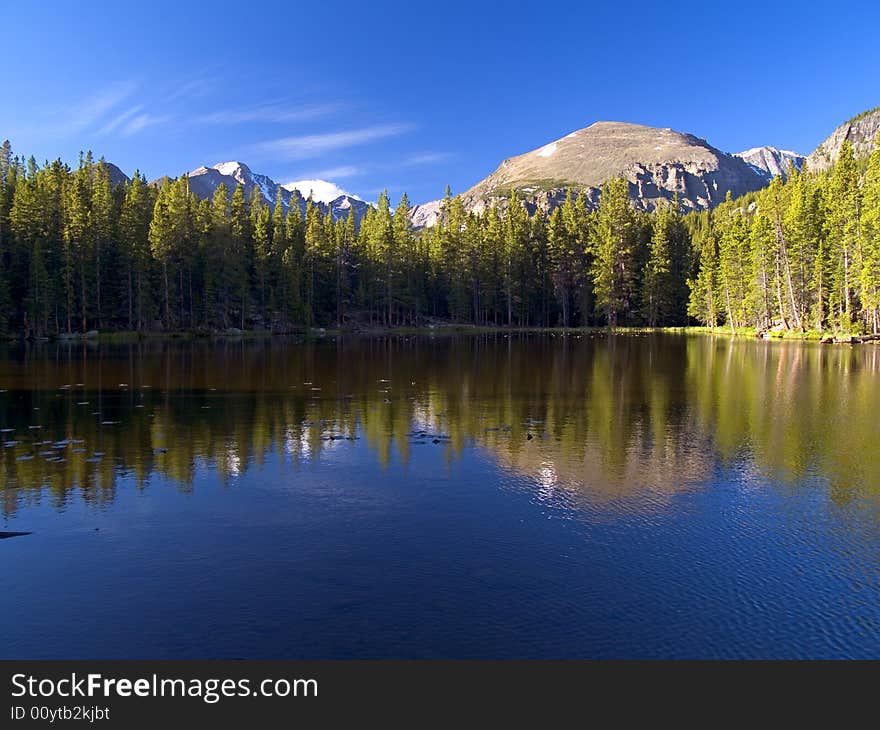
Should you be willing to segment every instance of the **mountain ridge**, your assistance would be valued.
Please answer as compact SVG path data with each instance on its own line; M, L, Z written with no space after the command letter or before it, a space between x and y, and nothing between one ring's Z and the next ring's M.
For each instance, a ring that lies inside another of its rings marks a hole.
M523 200L529 213L547 212L562 203L569 189L584 194L589 208L598 205L602 183L614 177L626 178L634 206L647 212L676 199L683 210L708 210L724 200L728 192L734 197L763 188L777 175L786 178L792 169L826 170L836 161L844 141L850 140L858 157L869 155L880 130L880 107L860 113L840 125L808 157L792 150L765 145L730 154L713 147L707 140L690 133L626 122L599 121L521 154L507 157L492 173L461 194L466 210L479 213L496 204L504 210L512 187ZM222 182L231 192L241 183L248 198L256 188L268 205L273 206L279 191L284 208L296 204L304 214L308 192L315 191L313 202L325 214L330 212L336 220L347 215L353 208L358 225L371 205L324 180L305 180L279 184L267 176L255 173L245 163L234 160L199 167L189 173L191 190L200 197L210 197ZM414 205L410 216L415 229L435 225L441 213L442 200L433 200ZM118 167L107 162L113 184L129 180Z
M648 211L677 199L684 209L699 210L710 208L724 200L728 192L735 196L765 187L766 177L741 158L720 151L695 134L625 122L599 121L525 153L505 159L495 171L462 194L466 210L479 212L493 205L505 206L511 188L521 196L529 212L548 211L563 201L569 189L584 193L590 206L597 205L601 187L608 179L623 176L629 184L631 199L636 207ZM438 200L416 206L414 224L421 226L433 225L439 214Z
M733 155L742 159L764 178L768 184L775 177L780 175L785 181L793 168L799 171L803 169L806 160L805 156L791 150L784 150L771 146L754 147Z
M830 168L838 159L844 142L849 141L852 145L856 157L866 157L874 150L876 137L880 131L880 106L864 111L841 124L807 157L807 165L809 170L818 171L824 171Z
M276 182L268 176L253 172L247 164L236 160L217 163L211 166L203 165L188 173L190 189L199 198L210 198L221 184L225 184L231 197L236 187L241 183L246 198L250 199L256 189L268 206L273 207L280 191L282 207L289 210L292 205L296 205L304 217L307 205L307 199L298 188L291 189ZM313 204L325 215L330 212L335 220L346 217L350 210L354 210L355 222L358 226L369 208L369 204L350 194L344 194L328 201L312 200ZM151 184L158 184L165 178L160 178Z

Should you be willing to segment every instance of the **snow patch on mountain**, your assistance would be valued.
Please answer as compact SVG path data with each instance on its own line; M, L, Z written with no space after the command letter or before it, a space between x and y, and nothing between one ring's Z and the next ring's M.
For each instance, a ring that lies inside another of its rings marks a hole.
M802 170L806 158L797 152L789 150L783 150L770 146L762 146L753 148L734 154L734 156L742 159L768 182L778 175L786 179L792 168Z
M311 193L313 201L329 204L341 197L351 198L355 200L362 200L358 196L351 194L334 183L327 181L318 179L287 182L282 187L291 192L297 189L303 198L308 198Z
M245 171L250 172L249 168L243 163L236 161L228 161L220 163L214 165L213 168L220 172L222 175L234 177L244 176L243 174Z
M358 226L371 205L331 183L323 180L308 180L292 182L284 186L278 184L268 176L252 172L246 164L238 161L216 163L212 167L201 166L188 173L190 189L197 197L210 199L221 185L225 185L230 197L239 184L243 187L245 199L250 200L255 193L272 208L279 198L283 209L288 211L292 205L298 207L304 216L306 211L306 199L311 191L314 203L323 214L330 213L334 220L345 219L351 211Z

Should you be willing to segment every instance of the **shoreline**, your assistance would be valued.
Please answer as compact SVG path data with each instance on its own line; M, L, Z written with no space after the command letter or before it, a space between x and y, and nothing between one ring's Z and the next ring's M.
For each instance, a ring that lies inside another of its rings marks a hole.
M744 328L733 332L726 327L683 326L657 327L634 326L609 327L605 326L567 327L526 327L486 326L448 323L435 325L389 327L381 326L357 328L316 328L278 332L262 330L242 330L210 332L198 331L136 331L124 330L53 335L39 338L23 338L19 336L7 336L3 338L9 344L29 342L33 344L118 343L164 340L219 340L266 339L280 337L295 337L311 340L329 337L352 336L358 337L510 334L598 336L622 335L672 334L722 336L734 339L761 339L769 341L781 341L816 342L824 344L859 344L873 342L880 344L880 335L872 334L820 332L816 331L774 331L759 333L753 328Z

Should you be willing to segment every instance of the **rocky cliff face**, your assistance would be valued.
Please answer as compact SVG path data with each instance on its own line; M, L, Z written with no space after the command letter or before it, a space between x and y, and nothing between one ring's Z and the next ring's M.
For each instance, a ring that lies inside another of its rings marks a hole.
M765 177L740 158L721 152L700 138L671 130L618 122L598 122L530 152L505 160L495 172L462 195L466 209L479 212L495 204L503 208L512 188L516 190L531 212L551 209L563 201L568 189L583 191L592 205L597 204L601 185L609 179L622 175L628 182L631 197L636 207L649 211L677 196L682 208L697 210L709 208L723 201L728 193L737 196L765 186ZM437 218L439 203L435 201L415 208L413 220L415 225L431 225Z
M874 150L876 137L880 129L880 106L857 116L841 125L807 157L807 168L814 171L823 171L829 169L839 158L841 148L844 142L848 140L852 144L856 157L866 157Z
M744 160L748 164L769 183L775 176L780 176L785 180L793 169L802 170L806 158L796 152L788 150L783 150L770 146L763 146L736 153L734 156Z

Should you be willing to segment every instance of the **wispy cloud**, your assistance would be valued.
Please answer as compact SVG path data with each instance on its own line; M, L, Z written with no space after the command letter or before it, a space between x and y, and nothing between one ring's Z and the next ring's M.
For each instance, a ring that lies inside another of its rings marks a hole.
M143 105L138 104L124 111L113 118L97 131L97 135L105 135L110 134L117 130L122 125L129 120L143 109Z
M279 123L305 121L333 114L344 106L338 103L331 104L315 105L293 108L288 105L276 104L266 104L253 107L221 110L207 114L197 116L192 119L193 123L227 125L231 125L255 122Z
M66 107L64 127L52 124L39 130L45 134L56 136L93 131L96 136L118 135L124 137L130 137L149 127L167 123L173 118L169 115L155 114L145 111L145 105L130 100L138 90L138 84L133 81L127 81L108 86L96 94Z
M129 137L140 132L148 127L160 125L171 121L172 117L168 115L154 115L147 113L143 113L135 116L128 120L121 129L120 132L123 137Z
M365 171L363 168L354 166L341 166L309 172L297 176L302 179L319 179L330 180L350 178L362 175Z
M111 85L98 93L74 105L69 109L65 124L68 129L83 130L98 122L135 91L136 86L134 82L129 81Z
M451 153L445 152L433 152L414 155L404 160L402 164L408 166L430 165L448 160L452 157Z
M386 124L338 132L286 137L261 143L254 146L254 152L280 157L291 160L312 158L336 150L363 144L381 139L400 135L412 129L412 124Z
M218 79L206 76L202 76L198 78L194 78L179 84L161 100L163 104L170 104L181 99L196 99L203 98L211 94L219 86Z

